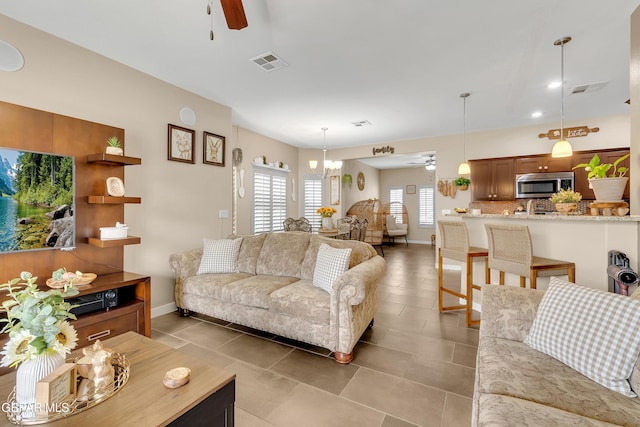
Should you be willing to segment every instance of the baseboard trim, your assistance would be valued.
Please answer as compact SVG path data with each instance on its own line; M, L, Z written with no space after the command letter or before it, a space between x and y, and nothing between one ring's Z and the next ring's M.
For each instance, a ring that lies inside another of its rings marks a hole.
M176 302L168 304L158 307L152 308L151 311L151 318L152 318L177 311L177 307L175 303Z

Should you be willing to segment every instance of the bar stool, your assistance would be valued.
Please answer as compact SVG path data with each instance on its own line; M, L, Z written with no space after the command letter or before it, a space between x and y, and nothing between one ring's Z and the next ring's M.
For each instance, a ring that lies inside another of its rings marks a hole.
M504 278L505 272L520 275L520 287L526 287L526 277L530 278L530 288L536 289L537 283L537 277L567 275L570 282L575 282L575 263L571 262L535 256L533 254L532 243L529 228L525 225L485 224L488 239L489 253L488 259L489 277L491 268L500 271L499 284L504 286Z
M441 238L441 245L438 251L438 290L439 312L460 309L466 309L466 320L467 326L480 324L480 320L472 320L471 316L473 308L473 289L481 290L481 286L473 283L473 266L474 258L484 257L485 261L485 283L489 283L489 271L487 262L488 250L483 248L471 247L469 243L468 231L465 223L461 221L438 221L438 225ZM466 295L456 291L443 287L443 258L452 259L466 263ZM448 293L466 301L464 305L443 306L443 293Z

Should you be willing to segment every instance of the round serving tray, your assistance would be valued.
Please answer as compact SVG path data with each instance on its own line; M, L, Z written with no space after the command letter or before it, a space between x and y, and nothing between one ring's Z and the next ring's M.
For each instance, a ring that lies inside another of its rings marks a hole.
M113 390L98 396L92 396L84 400L80 400L75 397L58 403L57 407L62 408L68 408L67 412L56 412L45 415L35 415L31 409L28 413L18 410L19 406L15 399L15 387L9 395L6 402L6 414L9 421L14 424L19 425L34 425L47 423L80 413L106 400L115 394L125 386L128 381L130 365L124 354L116 353L112 356L112 363L115 372Z

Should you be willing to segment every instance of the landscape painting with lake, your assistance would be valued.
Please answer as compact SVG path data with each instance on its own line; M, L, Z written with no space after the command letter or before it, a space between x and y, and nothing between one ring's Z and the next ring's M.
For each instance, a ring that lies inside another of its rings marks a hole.
M74 157L4 148L0 148L0 252L56 248L71 248L75 246L74 193Z

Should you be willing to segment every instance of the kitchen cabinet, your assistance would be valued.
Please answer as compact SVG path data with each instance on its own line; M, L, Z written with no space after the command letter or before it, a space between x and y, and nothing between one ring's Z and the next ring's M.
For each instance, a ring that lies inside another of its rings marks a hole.
M583 163L589 163L594 154L598 154L600 158L601 163L612 163L620 157L630 152L630 149L617 149L619 150L578 152L571 157L572 161L572 166ZM574 190L582 195L583 200L595 200L593 190L589 188L589 183L587 178L588 172L583 168L574 169ZM630 187L628 182L623 195L623 199L630 199ZM631 159L627 158L617 166L623 166L629 168ZM628 171L625 176L630 177L630 172Z
M475 160L469 161L471 170L471 197L473 201L483 201L514 200L515 194L515 167L513 158L504 158L500 159L493 159Z
M515 164L516 174L554 172L563 172L570 171L573 165L573 161L571 157L559 158L553 158L549 155L544 156L538 156L519 158L515 159Z

